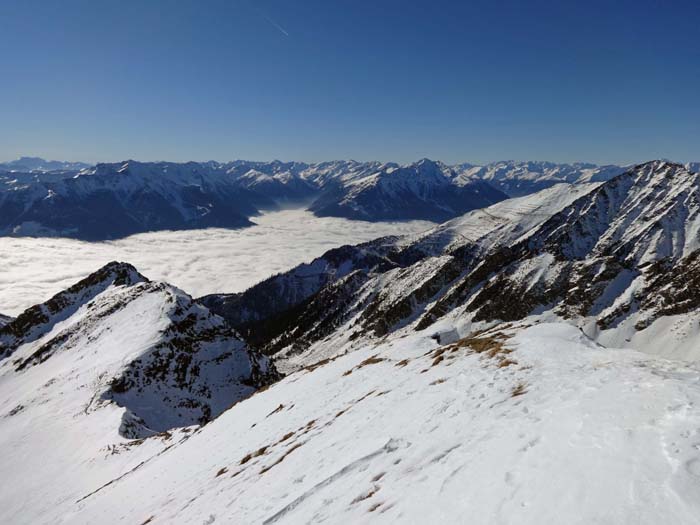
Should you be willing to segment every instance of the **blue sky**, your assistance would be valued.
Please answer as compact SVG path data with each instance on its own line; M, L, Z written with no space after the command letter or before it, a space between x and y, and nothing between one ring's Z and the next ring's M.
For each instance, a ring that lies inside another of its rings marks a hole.
M84 161L248 159L323 160L344 158L409 161L428 156L449 162L518 159L623 163L663 157L681 161L700 160L700 5L698 1L509 1L281 0L117 1L95 0L0 0L0 161L26 155Z

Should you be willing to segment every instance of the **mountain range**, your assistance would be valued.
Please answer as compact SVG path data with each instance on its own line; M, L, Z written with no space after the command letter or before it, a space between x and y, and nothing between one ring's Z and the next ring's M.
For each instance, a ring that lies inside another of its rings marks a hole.
M394 163L336 161L311 164L296 162L255 162L249 161L186 163L128 161L90 166L24 157L0 166L0 234L19 236L60 236L92 241L119 238L146 231L195 229L212 227L240 228L252 225L252 219L262 211L288 206L305 207L318 216L329 216L368 221L407 220L418 219L439 223L508 198L524 196L561 183L575 184L606 181L625 171L624 167L587 164L557 164L546 162L501 162L480 166L465 164L453 166L426 159L402 166Z
M366 343L367 338L440 326L440 320L459 311L460 322L471 330L496 321L518 321L536 314L541 319L566 319L581 327L588 336L604 344L642 349L657 347L656 339L663 336L665 343L660 351L671 357L699 358L697 345L698 261L700 254L699 176L681 165L657 161L635 167L605 183L558 184L533 195L511 199L467 214L413 238L383 238L365 244L334 249L310 263L272 277L240 294L206 296L200 301L227 319L263 352L296 362L316 359L315 347L340 349ZM327 338L336 332L340 337L330 345Z
M615 176L555 183L538 191L469 211L420 234L382 238L358 245L341 247L236 294L216 294L196 299L165 283L150 281L128 263L111 263L52 298L0 326L0 444L12 453L0 456L0 471L14 473L12 482L0 495L0 521L91 523L105 520L141 523L455 522L472 515L474 523L696 523L700 507L700 366L700 174L689 166L658 160L627 168ZM435 178L447 169L436 162L413 167ZM374 174L404 169L373 167Z

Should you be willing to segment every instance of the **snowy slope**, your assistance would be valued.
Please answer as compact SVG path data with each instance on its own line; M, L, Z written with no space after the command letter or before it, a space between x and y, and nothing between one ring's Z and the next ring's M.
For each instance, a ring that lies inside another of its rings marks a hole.
M605 182L557 184L533 195L506 201L450 221L423 234L387 238L337 249L240 294L211 296L196 302L177 288L149 281L126 263L112 263L54 298L27 311L0 330L0 445L14 453L0 456L0 470L14 477L0 492L0 521L30 523L525 523L694 524L700 514L700 353L700 175L679 164L653 160ZM271 353L288 376L281 380L269 360L249 348ZM222 313L241 329L243 340L213 311Z
M447 249L451 249L466 243L486 243L490 246L514 242L579 197L593 190L598 185L593 183L570 184L561 183L539 192L522 197L508 199L488 207L473 211L444 223L410 240L411 248L418 248L432 254L438 254Z
M570 185L561 183L530 196L506 201L454 220L421 235L376 241L346 251L362 250L378 258L374 264L359 266L347 258L343 280L327 271L303 297L295 298L284 287L296 270L271 278L264 287L254 287L245 292L247 311L254 311L247 324L211 299L205 304L244 330L246 338L260 350L284 359L284 371L330 356L327 349L334 348L333 355L391 333L423 329L454 312L478 328L484 324L525 319L530 316L566 320L585 329L588 335L610 346L635 348L676 358L696 359L700 356L697 337L700 332L700 176L679 165L661 160L637 166L607 182ZM267 289L276 289L275 301L286 300L287 311L259 300ZM663 337L665 345L655 343Z
M188 434L174 428L207 422L236 402L278 377L266 358L251 353L227 325L181 291L166 284L148 281L126 263L112 263L50 300L27 311L0 330L0 345L5 357L0 363L0 445L7 453L0 456L0 471L20 479L22 483L5 483L1 492L0 521L4 523L27 523L48 522L60 506L126 472Z
M294 374L233 408L184 441L83 499L65 501L50 514L59 523L123 522L130 523L418 523L546 523L695 524L700 510L700 410L700 371L696 366L673 363L631 351L598 347L570 325L547 324L525 329L496 330L443 347L421 334L357 352ZM42 518L31 508L26 517Z
M464 271L465 264L461 252L466 250L471 260L476 260L495 246L511 243L526 235L576 199L595 188L596 184L560 184L534 195L503 201L483 210L477 210L436 227L423 234L385 238L355 246L347 246L327 253L311 262L270 278L240 294L215 294L202 299L203 304L228 320L264 351L299 364L312 362L322 350L313 346L307 354L305 347L330 335L340 324L347 327L341 332L346 338L356 331L363 334L374 332L378 328L377 319L383 324L392 319L405 325L407 317L414 321L432 297ZM356 327L352 326L355 320L363 321ZM251 321L268 320L257 325Z

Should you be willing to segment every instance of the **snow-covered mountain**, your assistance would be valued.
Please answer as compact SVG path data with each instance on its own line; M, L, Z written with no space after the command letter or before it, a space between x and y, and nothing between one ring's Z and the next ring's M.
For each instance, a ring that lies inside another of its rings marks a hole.
M606 181L623 172L627 168L613 165L601 166L588 163L560 164L549 162L536 162L504 161L481 166L466 164L459 165L455 167L463 180L471 180L475 178L486 181L506 194L510 197L517 197L527 195L550 187L555 184L564 183L599 182Z
M76 171L89 168L90 164L79 162L71 162L50 160L50 161L37 157L21 157L18 159L2 163L0 163L0 172L4 171L27 172L40 172L63 171Z
M130 161L120 164L102 164L60 178L36 175L30 179L9 174L0 178L0 232L6 235L58 235L90 240L117 238L144 231L168 229L173 230L212 227L243 227L251 224L248 217L257 213L260 206L273 206L272 200L242 187L217 169L206 164L142 163Z
M510 197L526 195L560 183L583 183L605 181L625 170L615 166L600 167L590 164L557 164L542 162L501 162L484 166L462 165L450 167L442 163L424 159L418 162L401 166L394 163L335 161L313 164L280 161L264 162L249 161L184 163L130 161L85 167L78 163L40 164L27 162L24 171L18 170L23 164L14 164L4 172L0 164L0 234L24 236L64 236L90 240L112 239L146 231L169 229L174 230L213 227L237 228L252 225L250 219L261 210L285 206L306 206L317 215L371 221L423 219L441 222Z
M210 421L231 406L279 377L267 359L249 350L228 325L175 287L148 280L126 263L111 263L48 301L29 309L0 330L0 443L7 452L0 460L0 471L13 474L14 483L5 483L1 492L3 523L46 523L71 519L62 515L77 499L139 466L150 457L165 452L172 444L189 436L189 430L179 428ZM21 496L27 490L34 496Z
M332 252L311 263L270 279L241 294L212 296L201 300L233 323L261 350L289 361L291 368L313 361L329 348L341 352L373 337L430 327L445 316L458 316L466 331L500 321L514 321L537 315L544 319L566 319L584 329L587 334L606 345L625 346L686 358L698 358L699 313L698 262L700 255L699 175L678 164L656 161L635 167L605 183L558 184L534 195L505 201L446 223L425 234L407 238L389 238ZM654 343L661 336L667 339L663 347Z
M475 209L484 207L505 199L507 196L483 181L473 180L455 184L457 173L442 163L424 159L416 163L400 167L394 166L386 167L369 176L349 181L324 194L311 205L309 209L319 216L340 216L353 219L372 220L396 220L415 219L441 222Z
M126 263L111 263L46 302L28 309L0 329L0 370L6 390L4 400L7 410L37 414L40 404L57 402L52 397L58 392L77 388L76 377L83 381L92 378L81 399L87 396L91 400L85 407L86 414L112 402L122 408L121 423L114 428L126 437L142 437L174 428L209 421L233 403L249 395L257 388L276 378L276 373L266 358L249 351L233 330L219 317L214 315L183 292L164 283L149 281ZM40 394L26 387L44 378L53 379Z
M558 183L538 193L503 201L446 222L425 233L342 247L236 295L212 295L197 301L167 284L150 282L126 263L113 263L0 328L0 445L14 453L0 456L0 471L13 473L13 482L0 491L0 521L39 523L359 523L446 522L551 524L564 523L695 524L700 511L700 369L695 362L700 354L700 175L679 164L656 161L634 167L608 181ZM289 373L280 379L275 366Z

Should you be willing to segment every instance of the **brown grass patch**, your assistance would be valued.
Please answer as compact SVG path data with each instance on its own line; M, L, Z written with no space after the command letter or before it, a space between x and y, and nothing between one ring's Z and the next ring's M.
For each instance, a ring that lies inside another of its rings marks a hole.
M385 359L384 358L380 358L376 355L368 358L363 361L356 367L357 369L362 368L366 366L379 363L385 361Z
M511 392L511 397L516 397L524 394L527 392L525 384L521 383L520 383L514 387Z
M274 414L283 410L285 406L282 404L280 404L280 405L266 416L266 418L267 418Z
M258 457L264 454L268 448L268 446L263 446L263 447L252 453L247 454L247 455L242 458L239 464L243 465L244 464L248 462L252 459L256 457Z
M296 432L292 431L283 436L280 440L277 441L277 444L284 443L282 442L286 441L294 435L295 433Z
M449 352L453 354L461 349L465 349L471 353L481 354L492 359L499 358L498 366L503 367L518 363L505 357L514 351L506 347L505 342L511 337L501 332L497 332L490 335L484 335L489 330L483 330L475 332L469 336L461 339L450 345L441 348L439 352L434 351L433 355L435 359L432 366L434 366L440 362L443 353ZM449 355L450 359L454 359L455 356Z
M437 385L445 382L447 380L443 378L440 378L436 380L431 382L430 385Z
M151 515L151 516L141 523L141 525L146 525L151 522L155 517L155 515Z
M396 367L405 367L409 362L409 360L407 359L403 359L395 364Z
M373 512L379 508L382 504L381 502L373 505L368 509L368 512Z
M224 474L228 472L228 471L227 467L223 467L216 473L215 477L219 477Z
M378 492L379 488L375 486L367 492L358 496L352 500L351 504L356 504L360 502L368 499Z
M305 367L302 369L308 372L311 372L320 367L325 365L332 361L330 358L326 358Z
M354 402L355 404L365 399L377 391L375 390L371 390L360 398L358 399Z
M275 466L279 464L296 449L302 446L302 443L297 443L289 448L277 461L268 466L263 468L260 472L260 474L264 474Z

